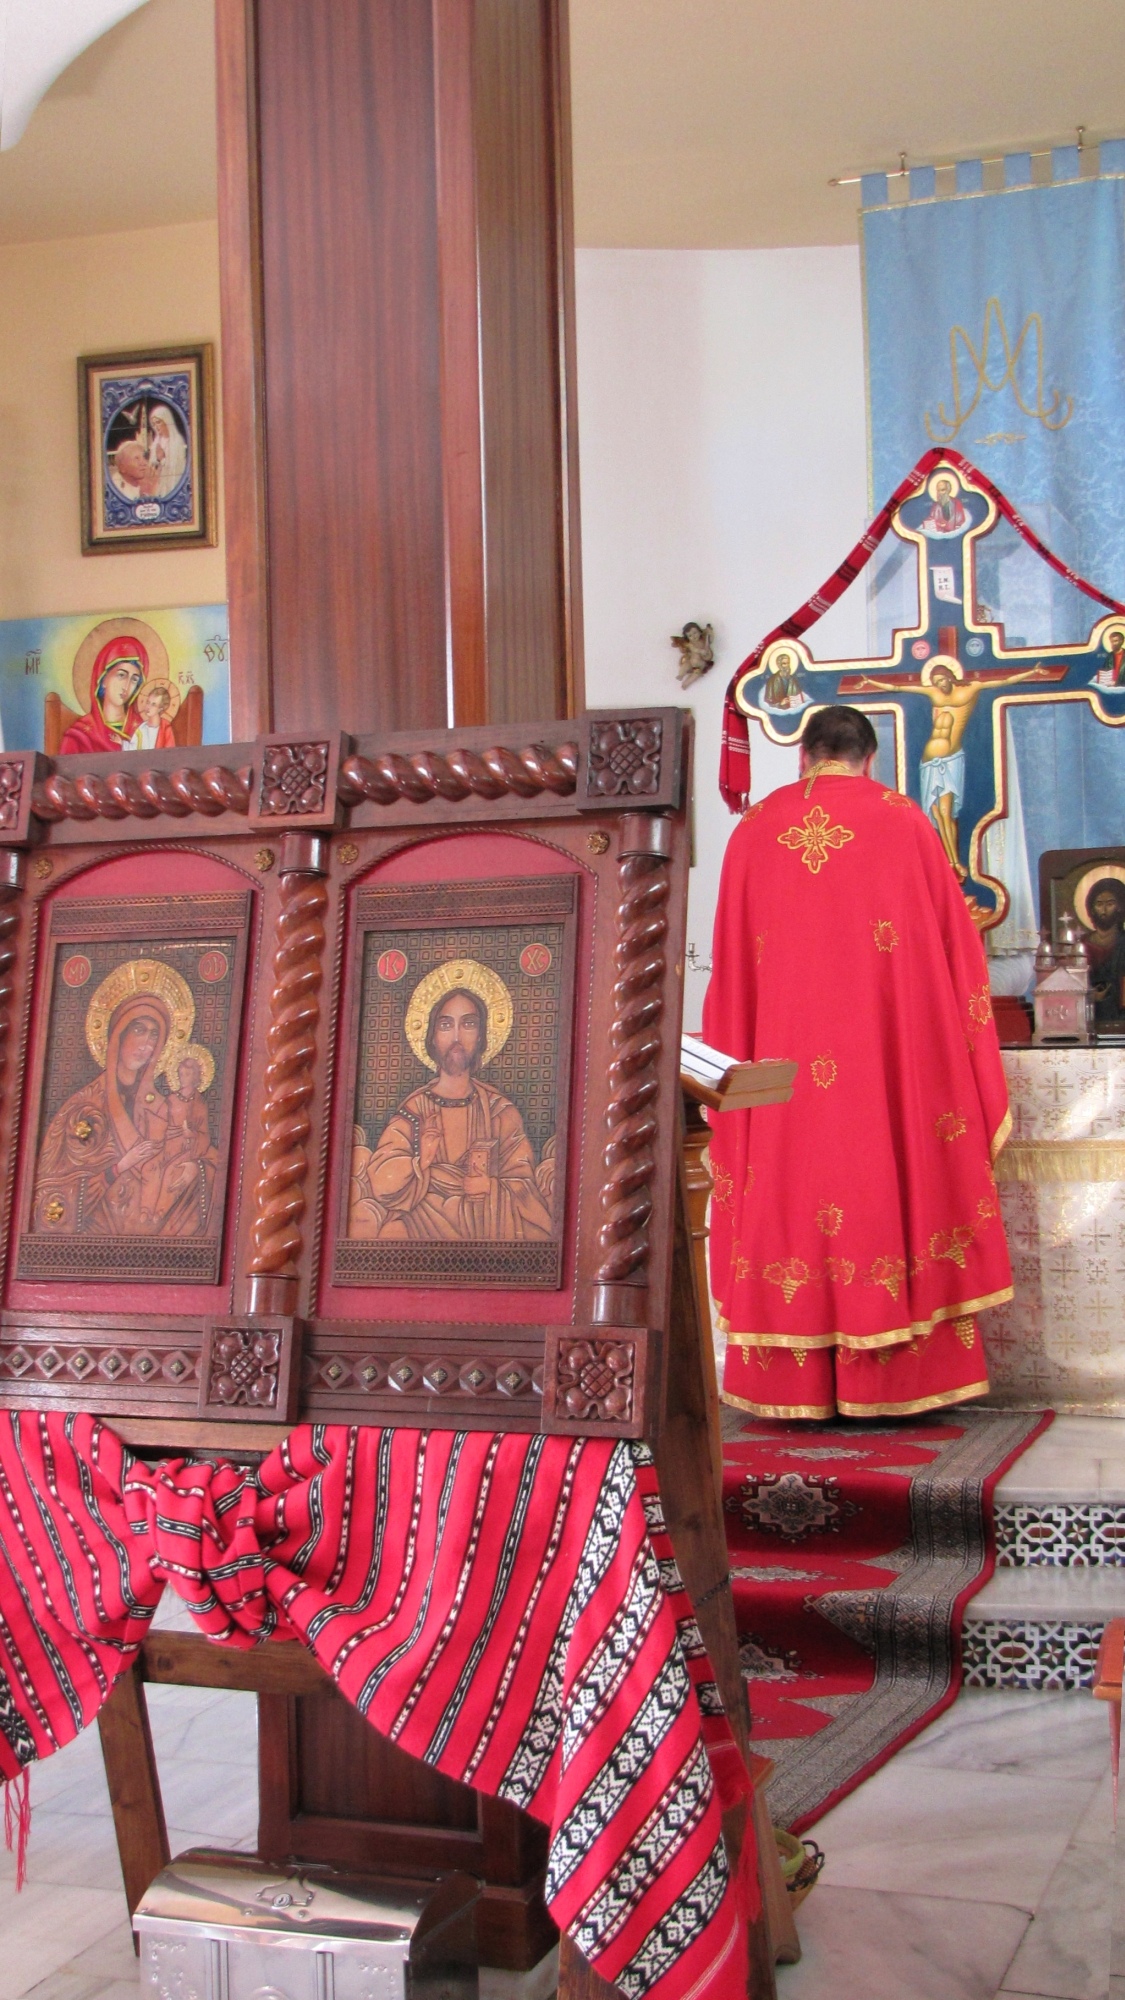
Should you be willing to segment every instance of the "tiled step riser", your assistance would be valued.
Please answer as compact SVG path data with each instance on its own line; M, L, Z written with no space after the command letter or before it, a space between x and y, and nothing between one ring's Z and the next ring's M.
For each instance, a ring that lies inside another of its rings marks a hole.
M991 1579L965 1608L962 1643L964 1682L967 1687L1047 1691L1090 1690L1100 1641L1108 1619L1125 1616L1125 1422L1104 1416L1072 1417L1063 1415L1004 1473L995 1493L996 1568Z
M1104 1627L1102 1623L999 1620L965 1624L962 1640L963 1685L978 1688L1018 1688L1046 1691L1089 1689L1093 1683L1098 1649Z
M1125 1567L1125 1507L1103 1502L1077 1500L1064 1502L1027 1502L998 1504L995 1509L997 1567Z

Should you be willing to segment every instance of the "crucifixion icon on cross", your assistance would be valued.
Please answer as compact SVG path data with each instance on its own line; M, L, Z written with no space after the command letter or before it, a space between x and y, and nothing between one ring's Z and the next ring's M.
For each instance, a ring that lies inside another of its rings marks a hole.
M930 816L981 929L1002 923L1010 902L1007 886L987 869L983 847L987 829L1008 813L1006 712L1023 704L1085 703L1099 722L1111 727L1125 726L1125 618L1118 610L1097 618L1082 641L1034 646L1007 643L1004 625L976 587L979 544L997 527L1003 506L1039 555L1039 546L991 485L964 465L942 462L890 515L889 528L916 551L918 620L894 631L890 654L879 658L815 661L802 637L774 636L736 678L732 691L736 708L778 744L797 744L813 707L841 701L891 719L896 788L914 798ZM810 625L814 617L798 615L788 626Z

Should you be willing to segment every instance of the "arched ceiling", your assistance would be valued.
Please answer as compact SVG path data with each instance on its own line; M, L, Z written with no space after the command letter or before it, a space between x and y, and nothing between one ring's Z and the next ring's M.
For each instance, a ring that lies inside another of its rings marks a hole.
M1115 0L942 0L940 7L904 6L896 0L632 0L571 0L576 230L580 244L614 246L758 246L855 241L856 190L828 188L831 175L895 163L900 148L920 162L1071 140L1082 123L1091 137L1125 134L1125 5ZM205 217L215 212L213 0L149 0L83 53L46 93L20 142L0 157L0 242L106 232ZM47 9L55 0L20 0Z
M44 94L18 143L0 154L0 243L104 233L214 216L216 207L213 0L148 0L80 54ZM34 0L47 9L54 0Z

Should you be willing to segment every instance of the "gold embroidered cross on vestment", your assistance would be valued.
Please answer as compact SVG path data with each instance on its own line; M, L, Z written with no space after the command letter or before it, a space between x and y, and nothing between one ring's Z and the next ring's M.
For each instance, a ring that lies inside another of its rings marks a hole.
M801 850L800 857L804 865L816 876L832 852L854 839L854 833L842 825L830 823L829 816L821 806L814 806L801 825L795 825L778 836L778 843L794 851Z

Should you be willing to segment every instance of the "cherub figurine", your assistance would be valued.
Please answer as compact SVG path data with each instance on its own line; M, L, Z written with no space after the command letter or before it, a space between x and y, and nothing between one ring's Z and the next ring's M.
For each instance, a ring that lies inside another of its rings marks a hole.
M671 642L681 655L676 678L684 688L689 687L716 663L713 647L714 633L711 623L704 626L690 620L684 627L681 634L672 636Z

